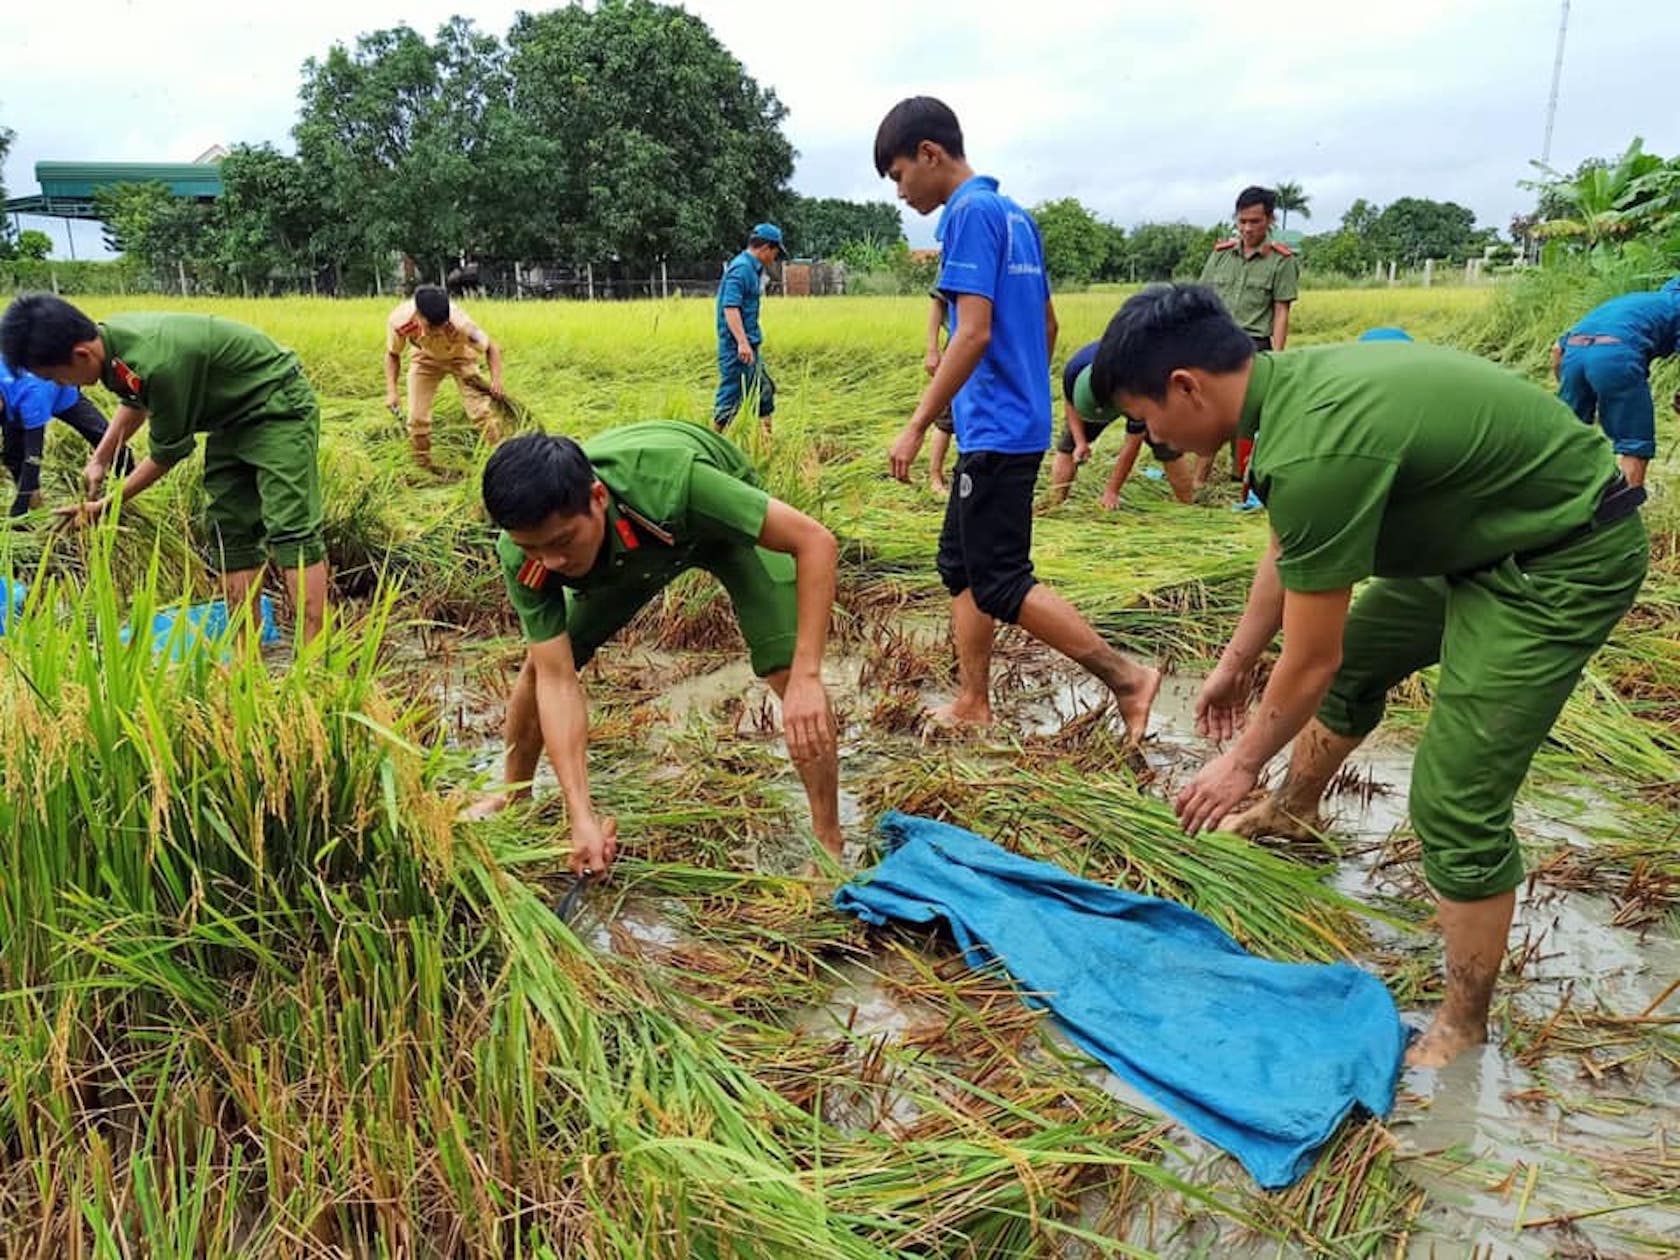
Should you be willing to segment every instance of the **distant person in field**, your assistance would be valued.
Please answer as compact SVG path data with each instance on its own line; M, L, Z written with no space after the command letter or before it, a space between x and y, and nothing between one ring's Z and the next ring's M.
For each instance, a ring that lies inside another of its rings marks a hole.
M120 400L114 416L83 472L91 498L60 513L82 525L105 514L113 499L101 493L109 470L120 465L128 441L149 421L149 454L131 469L121 487L123 500L133 499L194 453L197 433L206 433L202 478L212 567L219 573L230 610L249 602L268 559L296 576L306 639L321 631L328 589L318 460L319 416L317 402L296 355L254 328L220 317L185 313L116 315L98 325L73 306L49 294L27 294L15 300L0 321L0 356L57 384L85 387L101 383Z
M948 497L950 487L945 472L945 462L955 431L951 410L948 406L933 422L933 433L929 447L929 487L940 498ZM923 367L930 378L936 374L944 353L944 339L950 306L943 293L935 289L930 294L931 301L927 332L927 348Z
M395 414L399 408L398 380L405 346L411 350L407 384L407 430L415 462L433 470L431 444L435 395L444 378L455 378L464 409L487 443L499 441L498 406L503 400L503 360L500 348L450 297L445 287L421 284L412 298L398 305L388 317L384 365L388 408ZM480 354L488 361L488 381L480 373Z
M1148 445L1179 503L1189 504L1193 499L1192 473L1181 452L1149 438L1143 425L1098 399L1091 388L1091 368L1099 343L1094 341L1074 352L1061 373L1064 422L1051 472L1051 504L1056 505L1066 501L1080 466L1088 460L1094 442L1115 420L1122 420L1126 437L1104 489L1100 505L1109 512L1118 508L1121 491L1134 469L1142 447Z
M1212 288L1259 351L1286 349L1291 308L1298 296L1298 263L1288 245L1268 240L1275 220L1276 194L1272 189L1252 185L1239 192L1234 206L1237 235L1217 244L1201 270L1200 283ZM1232 449L1234 475L1240 482L1246 471L1249 448L1241 438ZM1194 484L1197 489L1206 484L1213 465L1211 457L1199 463Z
M506 713L506 791L486 799L471 811L480 818L525 794L545 748L559 781L572 828L572 870L585 878L606 873L617 849L617 821L596 815L587 782L587 704L577 673L600 647L684 570L699 568L717 576L728 593L755 671L780 696L788 750L806 789L815 835L829 855L841 855L835 718L820 673L836 585L837 543L823 525L763 491L753 466L735 446L698 425L653 420L608 430L579 446L566 437L526 434L498 446L485 468L481 487L488 516L504 531L496 544L506 586L529 647Z
M1643 485L1648 464L1656 453L1655 410L1648 373L1653 359L1680 353L1680 277L1675 277L1655 293L1631 293L1609 300L1590 311L1553 345L1551 361L1554 378L1558 380L1560 395L1580 419L1590 425L1596 421L1610 438L1623 473L1632 485ZM1680 412L1679 390L1670 401L1674 411Z
M721 433L730 425L747 397L754 395L761 425L768 434L775 408L776 387L763 360L760 312L766 269L779 258L787 257L783 234L777 225L763 222L752 229L745 249L725 265L717 296L716 317L719 381L714 403L713 426Z
M1609 443L1542 389L1478 357L1428 345L1354 344L1318 346L1284 355L1260 354L1210 289L1184 285L1149 288L1125 302L1102 337L1092 387L1178 449L1209 455L1237 434L1255 441L1250 480L1267 507L1272 536L1238 625L1196 702L1197 729L1227 745L1175 799L1186 833L1219 827L1245 834L1307 835L1317 828L1320 799L1347 757L1380 722L1389 691L1417 671L1439 665L1434 701L1415 755L1409 805L1445 946L1445 1000L1407 1061L1437 1067L1485 1039L1490 1001L1503 961L1524 859L1512 827L1514 797L1587 663L1632 605L1647 569L1649 544L1637 509L1645 494L1619 474ZM1275 792L1238 814L1266 766L1293 739L1287 774ZM1256 666L1281 628L1283 649L1251 713Z
M1141 740L1160 679L1158 671L1137 663L1104 642L1066 599L1036 580L1030 555L1036 479L1052 434L1049 364L1057 331L1037 226L1025 209L999 193L996 179L975 174L964 154L962 133L954 112L933 97L914 97L896 104L880 124L874 144L875 169L896 184L898 196L923 215L945 206L936 234L943 243L938 289L954 307L950 336L937 370L890 454L890 472L906 483L927 430L947 407L952 407L959 453L938 549L937 568L950 594L959 673L955 700L928 715L939 723L989 723L992 719L989 672L996 622L1011 622L1075 661L1110 687L1129 736Z
M15 484L15 496L9 515L15 518L41 506L40 473L49 421L59 419L96 449L107 431L107 422L96 406L74 386L56 384L23 369L14 370L0 359L0 457ZM124 450L117 468L124 475L132 465L132 457Z

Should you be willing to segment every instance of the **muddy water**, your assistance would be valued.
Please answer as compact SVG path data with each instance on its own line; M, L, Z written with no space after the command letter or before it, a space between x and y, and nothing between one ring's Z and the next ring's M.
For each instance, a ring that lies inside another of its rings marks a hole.
M1615 1066L1620 1050L1593 1057L1597 1077L1576 1057L1558 1056L1524 1069L1496 1043L1507 1021L1544 1022L1570 990L1573 1007L1635 1016L1651 1005L1680 971L1680 942L1657 931L1643 936L1609 925L1611 909L1603 898L1536 887L1521 892L1511 943L1527 946L1520 982L1505 980L1494 1045L1465 1056L1442 1072L1408 1071L1390 1127L1401 1144L1404 1172L1428 1193L1428 1206L1406 1254L1423 1258L1680 1255L1680 1193L1668 1168L1669 1199L1659 1207L1638 1205L1616 1173L1619 1162L1680 1147L1680 1082L1658 1059ZM1356 898L1417 893L1416 885L1395 887L1393 871L1379 867L1381 843L1404 824L1411 748L1379 734L1351 760L1362 786L1331 798L1330 807L1341 852L1334 883ZM857 968L827 1006L800 1016L800 1026L822 1037L849 1030L863 1056L872 1040L897 1038L935 1013L898 1005L865 968ZM1166 791L1193 771L1211 750L1192 730L1196 679L1168 676L1153 714L1146 754ZM999 715L1025 729L1053 731L1103 698L1086 680L1046 668ZM716 715L725 700L744 695L751 711L767 694L742 660L675 683L662 699L671 726ZM915 1109L885 1081L827 1101L830 1121L848 1127L910 1122ZM1589 841L1552 809L1524 804L1517 821L1525 842L1546 849ZM1232 1162L1180 1130L1185 1173L1198 1180L1241 1185ZM628 905L616 922L635 941L670 946L676 934L655 906ZM861 660L843 658L830 664L825 677L837 697L854 696ZM1439 959L1433 935L1383 932L1381 944ZM1122 1082L1092 1066L1102 1085L1129 1106L1152 1109ZM803 793L790 765L781 777L792 817L804 818ZM1275 1245L1246 1247L1219 1240L1217 1255L1276 1255ZM863 827L855 797L843 793L842 807L849 831ZM1594 799L1578 803L1601 821L1611 805ZM1523 1228L1523 1223L1575 1217L1566 1227ZM1655 1014L1680 1016L1680 995L1672 995ZM612 947L609 924L593 927L598 948ZM1186 1253L1208 1254L1206 1238L1185 1243ZM1403 1011L1409 1023L1422 1027L1427 1011ZM790 863L802 846L790 844Z

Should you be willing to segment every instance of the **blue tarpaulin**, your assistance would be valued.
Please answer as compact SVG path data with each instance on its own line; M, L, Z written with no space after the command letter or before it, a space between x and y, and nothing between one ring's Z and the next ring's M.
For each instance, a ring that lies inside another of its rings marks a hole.
M946 922L971 967L1001 964L1022 988L1024 1001L1048 1007L1073 1041L1195 1134L1231 1153L1266 1188L1288 1187L1306 1173L1318 1151L1356 1106L1381 1117L1391 1109L1407 1034L1390 994L1378 978L1351 965L1282 963L1252 956L1212 921L1176 903L1077 878L1059 867L1018 856L968 831L935 821L889 811L878 823L890 853L878 866L836 891L835 906L873 924Z
M5 634L12 618L21 613L27 594L27 586L23 583L0 577L0 636Z
M216 600L183 608L166 608L154 614L151 624L151 635L154 652L172 661L178 661L207 643L222 638L229 624L225 601ZM259 599L260 644L267 645L279 642L280 636L275 620L272 599L263 594ZM125 625L121 633L122 642L129 642L133 630Z

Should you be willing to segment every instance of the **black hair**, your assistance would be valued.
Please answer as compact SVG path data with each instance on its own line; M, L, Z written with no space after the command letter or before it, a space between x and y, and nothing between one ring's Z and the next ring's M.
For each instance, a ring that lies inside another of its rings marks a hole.
M1248 186L1237 195L1234 209L1239 213L1248 206L1260 205L1269 217L1275 213L1277 201L1277 194L1274 190L1260 186Z
M896 157L915 157L918 146L925 141L937 144L953 158L964 158L962 130L955 114L944 102L928 95L903 99L889 111L879 125L874 145L874 159L878 175L885 176Z
M754 234L749 236L746 246L750 249L766 246L775 246L779 251L782 247L782 244Z
M486 464L480 485L486 512L496 525L509 530L534 528L556 513L568 517L588 512L592 487L596 480L594 469L580 446L567 437L528 432L500 443Z
M448 321L450 314L450 299L446 289L438 285L426 284L415 288L414 301L417 313L431 325L440 326Z
M79 344L100 339L99 327L76 307L54 295L45 293L26 293L15 299L0 319L0 357L16 369L31 370L59 366L70 362L74 348Z
M1239 370L1255 354L1252 340L1235 321L1212 289L1195 284L1152 285L1129 298L1112 318L1101 340L1092 365L1092 388L1099 400L1110 401L1118 392L1158 400L1165 397L1169 375L1179 369L1200 369L1217 374Z

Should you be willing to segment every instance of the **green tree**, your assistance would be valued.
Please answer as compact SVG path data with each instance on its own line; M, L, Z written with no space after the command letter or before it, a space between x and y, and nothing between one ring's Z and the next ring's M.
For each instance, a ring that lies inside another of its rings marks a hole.
M1357 198L1343 214L1341 222L1342 229L1362 238L1368 238L1381 211L1380 207L1363 198Z
M307 183L318 180L329 226L315 235L318 243L341 257L373 256L395 249L409 254L428 277L440 277L451 262L473 247L474 185L481 170L494 166L499 153L491 144L491 117L506 98L505 50L496 38L481 34L463 17L444 23L431 43L406 25L359 36L353 51L340 45L305 64L300 118L294 130Z
M1102 223L1076 198L1069 197L1036 205L1032 212L1041 233L1046 268L1053 283L1059 287L1086 285L1094 279L1107 261L1109 238Z
M265 293L273 280L293 281L314 271L319 240L328 223L320 190L299 159L282 154L271 145L249 146L236 145L221 162L223 193L216 205L218 259L223 270Z
M1133 228L1129 234L1127 252L1127 280L1158 281L1198 274L1207 254L1221 234L1218 228L1203 229L1184 222L1170 223L1145 223Z
M663 258L694 260L718 257L739 249L750 226L785 206L795 153L779 127L787 112L772 90L760 87L700 19L675 6L648 0L604 0L593 10L577 5L517 18L508 38L517 124L542 166L520 203L542 202L555 208L548 219L557 249L575 256L613 256L642 265Z
M51 254L52 244L50 236L45 232L35 229L26 229L17 235L15 246L15 253L18 258L38 261L46 259Z
M1667 165L1660 156L1644 152L1642 139L1637 136L1614 162L1591 159L1581 165L1573 176L1564 176L1551 168L1534 163L1547 178L1524 183L1540 193L1539 221L1532 230L1540 237L1578 241L1590 249L1603 241L1635 234L1654 225L1653 201L1663 200L1663 174Z
M1379 257L1398 261L1406 266L1418 266L1427 258L1462 261L1473 253L1479 254L1483 245L1497 239L1494 229L1477 229L1473 210L1456 203L1404 196L1383 209L1376 215L1364 237Z
M1289 212L1295 211L1303 218L1311 219L1310 198L1298 182L1281 181L1275 187L1278 208L1282 211L1281 230L1287 230Z
M212 208L189 198L177 197L161 182L114 184L96 191L94 201L107 246L140 262L159 287L174 288L184 276L201 284L215 282L217 244Z
M1309 236L1302 241L1302 263L1314 272L1358 276L1369 272L1376 263L1375 251L1359 234L1346 228L1342 228L1335 231Z
M825 259L838 257L845 247L856 244L873 244L885 248L905 237L898 207L888 202L857 202L835 198L810 198L794 194L779 221L788 239L791 250L798 256Z

